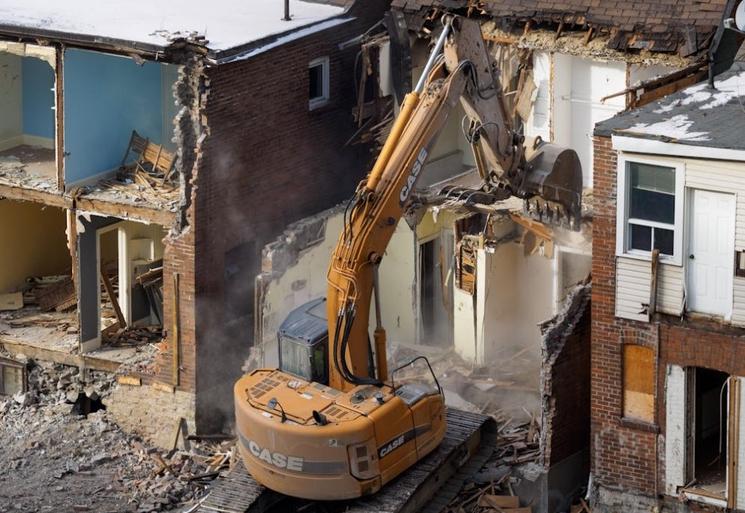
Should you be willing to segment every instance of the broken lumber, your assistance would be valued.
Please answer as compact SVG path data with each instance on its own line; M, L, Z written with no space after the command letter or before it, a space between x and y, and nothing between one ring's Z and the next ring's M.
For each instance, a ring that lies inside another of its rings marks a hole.
M100 275L108 296L112 304L120 327L126 328L127 324L119 305L118 301L115 294L114 294L112 285L108 277L102 268L100 274Z

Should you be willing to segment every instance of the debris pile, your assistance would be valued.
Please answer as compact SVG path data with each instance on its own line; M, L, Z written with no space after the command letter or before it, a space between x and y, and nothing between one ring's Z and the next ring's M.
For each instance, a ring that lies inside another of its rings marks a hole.
M26 391L10 397L0 395L0 437L3 441L3 449L0 453L0 513L15 511L80 511L135 512L140 513L173 510L200 497L212 478L235 459L234 445L231 441L203 442L182 436L181 447L165 452L149 447L140 440L121 431L106 412L100 399L109 393L112 386L112 376L105 373L85 371L72 367L26 361L28 380Z

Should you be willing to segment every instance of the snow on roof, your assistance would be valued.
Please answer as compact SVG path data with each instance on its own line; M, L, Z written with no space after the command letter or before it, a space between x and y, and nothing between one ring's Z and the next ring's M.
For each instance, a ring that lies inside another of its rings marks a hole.
M730 149L745 149L745 138L742 134L745 129L745 62L736 62L730 70L718 76L715 82L715 88L711 88L707 81L694 85L643 107L619 114L596 125L594 135L609 136L613 134L650 138L660 138L682 144Z
M0 5L0 26L30 29L41 32L53 32L72 35L80 35L132 42L162 47L168 47L170 37L195 33L205 36L208 48L218 52L311 25L345 13L342 7L295 0L290 1L291 21L283 21L284 0L178 0L1 0Z

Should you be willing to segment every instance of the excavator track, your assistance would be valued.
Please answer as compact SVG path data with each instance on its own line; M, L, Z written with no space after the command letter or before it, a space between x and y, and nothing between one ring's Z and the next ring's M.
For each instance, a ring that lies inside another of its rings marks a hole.
M323 510L328 511L338 510L350 513L440 513L458 493L466 479L480 469L492 453L496 444L497 432L496 424L490 416L447 408L447 430L444 440L434 451L374 495L354 500L335 503L323 503ZM267 489L258 483L250 476L241 462L225 476L218 479L194 513L263 513L275 511L289 511L289 504L312 511L313 501L298 501Z

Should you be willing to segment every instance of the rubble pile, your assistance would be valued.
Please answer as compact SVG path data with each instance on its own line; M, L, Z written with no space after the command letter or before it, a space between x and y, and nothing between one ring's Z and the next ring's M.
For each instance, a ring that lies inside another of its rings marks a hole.
M27 361L27 389L10 397L0 395L0 438L3 442L3 449L0 453L0 513L20 511L80 511L133 512L140 513L173 510L200 497L211 480L234 459L232 442L204 443L181 439L182 449L165 452L149 447L138 438L122 432L108 415L101 399L110 393L113 384L112 375L100 372L84 371L68 366Z

